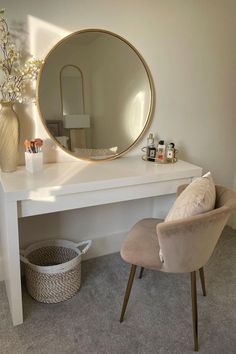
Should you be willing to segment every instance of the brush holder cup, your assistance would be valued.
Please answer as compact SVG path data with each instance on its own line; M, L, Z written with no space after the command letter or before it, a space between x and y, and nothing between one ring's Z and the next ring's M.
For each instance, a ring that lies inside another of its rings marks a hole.
M43 170L43 153L41 152L35 153L25 152L25 162L26 170L30 172L31 173L37 173Z

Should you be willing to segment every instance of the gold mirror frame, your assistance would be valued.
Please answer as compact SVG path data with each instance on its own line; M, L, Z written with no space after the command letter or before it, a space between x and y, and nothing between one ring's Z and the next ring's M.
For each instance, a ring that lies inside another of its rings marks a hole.
M37 81L36 99L36 103L40 118L43 125L49 136L55 144L59 147L65 152L75 158L81 160L101 162L115 159L123 155L132 149L143 136L147 128L150 123L152 117L154 102L154 87L152 78L151 73L145 61L142 56L138 51L131 43L121 36L117 34L107 30L101 29L91 28L89 29L85 29L73 32L56 43L48 53L45 58L42 66L39 73ZM142 130L138 137L134 140L132 144L125 149L118 153L108 157L100 159L97 159L89 157L83 157L75 156L72 152L61 145L56 138L52 135L47 126L46 121L43 116L40 106L39 101L39 87L43 71L48 59L55 49L60 46L69 39L73 36L83 33L87 33L89 32L98 32L108 34L119 39L129 46L133 50L140 60L146 72L150 89L150 101L149 110L146 121Z

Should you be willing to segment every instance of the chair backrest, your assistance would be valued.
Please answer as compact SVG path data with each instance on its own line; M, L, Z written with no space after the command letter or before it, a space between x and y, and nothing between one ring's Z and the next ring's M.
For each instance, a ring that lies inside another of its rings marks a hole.
M161 250L164 260L161 270L168 272L191 272L200 268L206 264L212 253L226 223L233 209L236 209L236 192L225 187L217 185L216 188L216 208L208 212L184 219L174 221L164 222L157 225L157 234ZM180 188L181 192L184 188Z

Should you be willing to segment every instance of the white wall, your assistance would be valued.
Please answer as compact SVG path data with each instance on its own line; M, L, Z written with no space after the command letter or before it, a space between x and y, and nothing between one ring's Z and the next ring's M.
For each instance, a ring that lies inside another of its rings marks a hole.
M85 28L101 28L115 32L127 39L140 51L147 63L152 74L156 92L156 105L151 125L142 140L129 154L140 154L140 148L145 145L146 137L150 131L165 139L175 142L180 151L179 157L203 167L205 171L211 170L216 182L235 188L236 153L236 48L235 43L236 23L235 19L236 7L236 0L147 0L114 1L104 0L95 1L87 0L63 0L33 1L22 0L18 2L14 0L3 0L1 6L6 8L9 24L17 21L30 26L29 41L33 54L44 57L52 45L68 33ZM35 134L46 137L35 109L21 106L18 110L21 120L21 139L29 138ZM65 153L59 151L48 141L47 161L51 161L69 158ZM61 224L68 224L72 214L67 213L60 217ZM101 212L100 225L106 225L106 216ZM80 228L79 223L73 218L73 228ZM137 205L133 205L130 215L134 215ZM95 211L91 211L90 221L96 215ZM119 214L123 208L113 209ZM38 40L34 41L36 35Z

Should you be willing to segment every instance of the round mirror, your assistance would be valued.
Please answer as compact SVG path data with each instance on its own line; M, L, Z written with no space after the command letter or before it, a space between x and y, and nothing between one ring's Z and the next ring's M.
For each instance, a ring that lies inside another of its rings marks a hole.
M73 33L63 39L53 47L45 59L39 75L37 94L38 109L45 127L52 138L66 151L74 156L84 159L97 160L116 158L132 147L143 133L150 119L153 102L153 91L150 73L142 57L132 45L116 34L102 30L89 29Z

